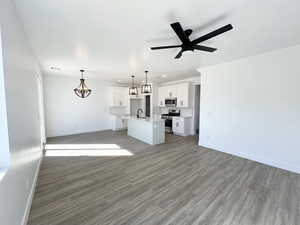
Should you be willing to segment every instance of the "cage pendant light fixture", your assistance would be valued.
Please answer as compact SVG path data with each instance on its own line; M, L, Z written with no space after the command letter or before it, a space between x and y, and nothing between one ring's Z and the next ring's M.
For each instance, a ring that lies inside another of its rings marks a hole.
M132 85L129 89L129 95L133 95L137 96L138 94L138 90L136 86L134 84L134 77L136 76L131 76L132 78Z
M92 90L88 88L86 84L85 83L85 79L83 77L84 70L80 70L81 74L81 76L80 83L78 87L74 89L75 94L79 97L82 98L86 98L90 95Z
M152 93L152 89L151 84L148 84L147 77L148 71L145 71L145 74L146 78L145 82L141 87L141 93L143 94L147 94Z

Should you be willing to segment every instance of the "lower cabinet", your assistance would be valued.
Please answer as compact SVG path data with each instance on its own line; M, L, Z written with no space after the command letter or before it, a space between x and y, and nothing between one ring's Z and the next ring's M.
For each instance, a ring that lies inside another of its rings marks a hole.
M113 116L112 125L112 130L116 131L121 130L123 130L127 129L127 125L128 121L127 119L124 119L120 116Z
M186 136L190 135L191 131L191 117L173 117L172 120L172 129L174 134L182 136Z

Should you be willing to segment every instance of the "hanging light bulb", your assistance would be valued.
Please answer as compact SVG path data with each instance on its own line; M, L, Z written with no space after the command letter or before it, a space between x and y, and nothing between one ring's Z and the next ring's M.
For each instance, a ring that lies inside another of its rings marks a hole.
M74 89L75 94L79 97L81 98L85 98L89 96L90 95L92 90L87 87L85 83L85 79L83 79L83 76L84 70L80 70L81 74L81 76L80 83L78 87Z
M152 89L151 84L148 84L147 79L147 75L148 71L145 71L146 78L145 82L146 83L142 85L141 88L141 93L143 94L147 94L152 93Z
M131 76L132 78L132 85L129 89L129 95L133 95L137 96L138 94L138 90L136 86L134 86L134 77L136 76Z

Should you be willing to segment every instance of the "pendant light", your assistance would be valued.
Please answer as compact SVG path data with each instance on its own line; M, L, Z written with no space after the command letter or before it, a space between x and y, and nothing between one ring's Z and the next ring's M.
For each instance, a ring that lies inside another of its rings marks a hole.
M133 95L137 96L138 94L138 90L136 86L134 86L134 77L136 76L131 76L132 78L132 85L129 89L129 95Z
M84 70L80 70L81 74L81 76L80 83L78 87L74 89L75 94L79 97L81 98L85 98L89 96L90 95L92 90L87 87L85 83L85 79L83 79L83 76Z
M146 80L144 81L146 81L145 84L144 83L141 87L141 93L143 94L147 94L152 93L152 89L151 84L148 84L147 79L147 75L148 71L145 71Z

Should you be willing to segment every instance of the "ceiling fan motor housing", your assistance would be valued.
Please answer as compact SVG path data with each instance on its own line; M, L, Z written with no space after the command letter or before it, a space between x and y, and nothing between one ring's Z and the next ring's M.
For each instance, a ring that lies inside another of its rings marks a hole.
M151 47L152 50L164 49L173 48L181 48L180 52L174 58L179 59L184 51L192 51L197 50L209 52L213 52L217 50L218 49L210 47L201 45L198 44L214 37L230 30L234 28L233 27L230 23L220 28L202 36L196 39L191 41L189 37L192 33L193 31L192 29L188 29L184 30L183 29L179 22L175 22L170 25L182 43L181 45L162 46L156 47Z

